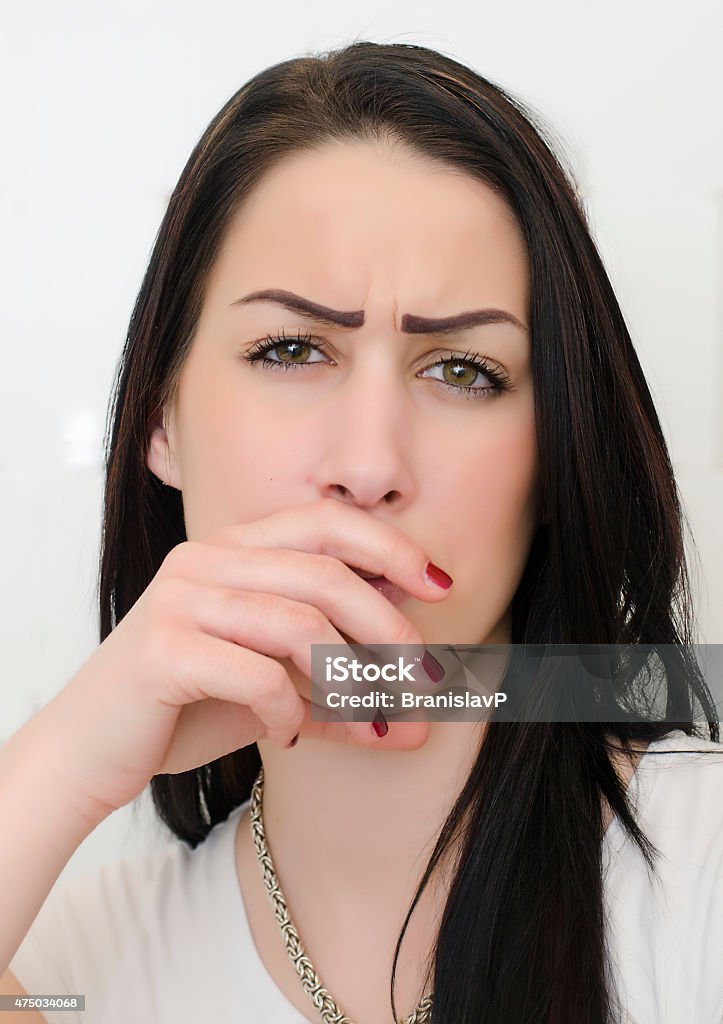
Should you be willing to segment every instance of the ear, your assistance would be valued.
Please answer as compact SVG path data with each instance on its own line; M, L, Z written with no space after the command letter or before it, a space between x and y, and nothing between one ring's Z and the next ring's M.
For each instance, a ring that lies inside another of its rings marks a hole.
M149 423L149 441L146 459L147 467L165 484L182 490L180 472L175 454L175 417L172 409L166 417L163 410L158 410Z

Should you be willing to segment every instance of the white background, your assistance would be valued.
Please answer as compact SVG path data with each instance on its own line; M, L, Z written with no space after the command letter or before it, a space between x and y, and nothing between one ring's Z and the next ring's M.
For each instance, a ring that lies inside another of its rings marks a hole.
M3 5L0 27L0 282L0 542L3 546L0 585L0 742L10 735L66 683L99 642L95 593L102 496L101 441L112 379L134 301L170 193L194 144L222 104L257 71L281 60L363 39L429 45L469 65L520 97L550 125L575 171L595 235L627 320L661 418L699 554L702 575L695 581L701 642L723 643L723 411L722 305L723 243L722 19L714 2L528 0L522 3L374 2L348 9L332 0L251 5L210 0L200 3L135 0L121 4L43 1ZM125 807L101 825L70 860L67 876L169 837L151 817L145 793L139 804L142 826Z

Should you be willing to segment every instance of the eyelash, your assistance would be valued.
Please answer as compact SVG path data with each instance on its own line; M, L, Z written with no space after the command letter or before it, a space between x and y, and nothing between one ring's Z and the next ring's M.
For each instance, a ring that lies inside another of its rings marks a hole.
M467 386L459 386L433 378L437 383L454 392L462 394L464 398L475 400L491 397L512 390L512 379L505 373L490 366L485 359L468 351L462 356L452 353L425 369L433 369L447 362L451 362L472 367L489 378L492 386L485 388ZM312 348L328 356L325 346L319 342L313 342L311 336L307 334L288 337L281 335L268 335L242 356L250 363L260 362L265 366L276 368L282 367L286 370L316 364L312 363L293 363L277 361L265 358L265 354L278 346L292 341L302 344L309 344Z

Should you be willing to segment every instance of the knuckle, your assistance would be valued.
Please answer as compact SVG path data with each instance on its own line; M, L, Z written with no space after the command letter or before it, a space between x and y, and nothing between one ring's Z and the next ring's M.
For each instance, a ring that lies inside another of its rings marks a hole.
M195 542L186 540L174 546L166 555L162 563L162 568L165 574L169 574L173 575L183 572L188 564L191 550L197 546Z
M314 606L298 602L291 602L284 613L285 625L293 635L306 639L310 636L316 636L323 632L327 622L326 618L320 610Z
M409 645L418 645L423 644L423 640L417 628L412 625L409 621L401 616L395 620L394 631L394 638L393 642L396 644Z
M182 578L175 576L158 577L154 587L148 589L148 598L152 616L157 620L161 621L177 612L186 599L187 585Z
M280 702L286 695L290 681L287 672L279 662L273 659L268 659L264 672L259 674L258 679L259 690L269 701Z
M158 682L171 676L182 681L189 668L190 656L183 633L167 623L154 624L146 636L143 658L146 663L150 677Z
M345 586L348 578L348 569L338 558L324 555L319 557L316 562L315 572L322 582L325 589L332 589L337 590Z
M221 528L214 531L206 538L206 543L213 546L230 547L243 547L246 531L245 524L233 523L225 525Z
M281 605L283 615L285 615L286 600L278 595L264 592L248 591L242 597L237 591L237 600L243 600L244 608L249 607L260 622L273 624L277 623L285 627L285 618L280 619L279 610Z
M252 599L250 592L242 591L230 586L220 586L213 589L212 598L223 621L235 622L247 615L250 598ZM261 612L263 616L266 609L262 608Z

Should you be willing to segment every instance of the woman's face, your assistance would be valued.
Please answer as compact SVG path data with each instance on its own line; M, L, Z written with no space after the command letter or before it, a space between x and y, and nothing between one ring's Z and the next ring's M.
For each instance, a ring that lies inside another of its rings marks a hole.
M225 526L254 520L286 508L333 496L353 504L411 537L455 580L447 600L432 604L410 597L399 608L430 644L509 643L509 606L521 575L538 519L534 417L528 324L528 268L525 248L509 208L490 188L455 170L399 149L346 142L289 157L267 175L234 216L209 281L198 327L164 431L158 424L153 429L147 464L160 478L182 490L188 540L201 540ZM354 313L346 327L317 322L272 300L238 302L252 292L278 288L330 308ZM519 322L480 323L454 333L419 333L416 318L444 318L479 309L503 311ZM285 336L265 357L278 365L267 366L243 358L267 335ZM508 379L510 390L495 392L492 378L461 360L472 355ZM288 342L307 335L324 350Z

